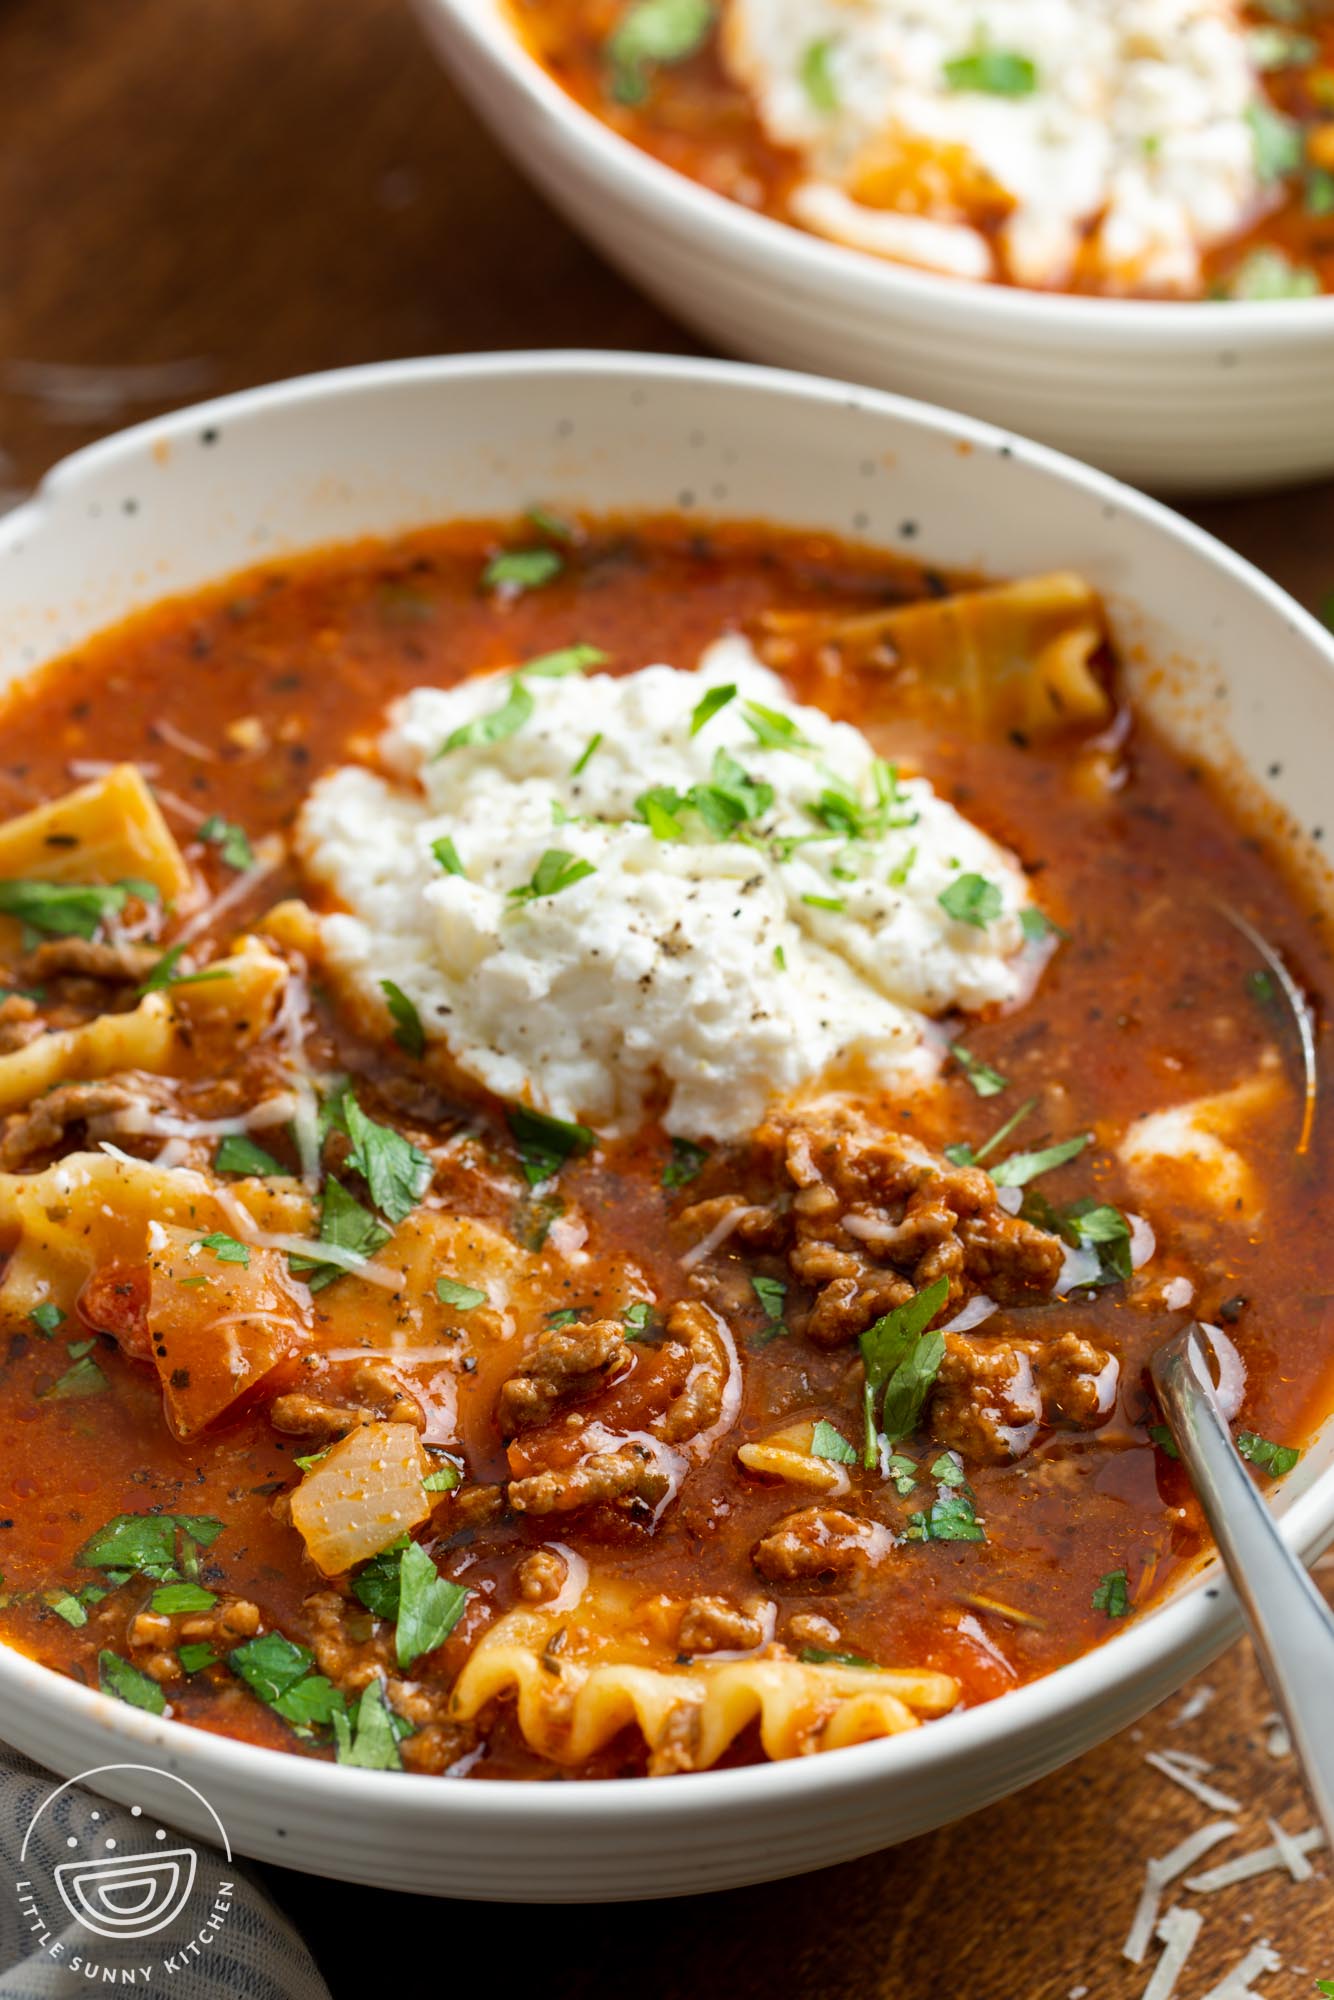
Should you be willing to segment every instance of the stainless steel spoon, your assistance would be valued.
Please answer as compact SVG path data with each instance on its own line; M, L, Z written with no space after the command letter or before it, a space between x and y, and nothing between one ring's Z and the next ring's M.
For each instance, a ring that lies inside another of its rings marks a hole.
M1296 1556L1285 1545L1232 1440L1229 1425L1219 1405L1210 1367L1208 1333L1195 1321L1162 1344L1152 1357L1150 1370L1164 1414L1246 1616L1271 1691L1286 1722L1315 1806L1334 1847L1334 1618Z

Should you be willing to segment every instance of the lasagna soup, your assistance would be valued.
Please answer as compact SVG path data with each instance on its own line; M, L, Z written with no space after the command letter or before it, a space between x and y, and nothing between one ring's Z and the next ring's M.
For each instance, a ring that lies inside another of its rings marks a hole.
M636 144L720 194L850 248L957 279L1114 296L1247 299L1305 298L1334 288L1334 13L1325 0L869 0L508 0L516 31L569 93Z
M8 691L0 788L0 1306L4 1336L0 1631L8 1645L123 1702L240 1739L363 1767L483 1779L655 1775L820 1751L914 1729L1038 1676L1116 1633L1203 1554L1202 1521L1147 1386L1146 1357L1187 1318L1208 1325L1238 1445L1263 1480L1290 1470L1329 1396L1328 1147L1305 1051L1330 977L1316 911L1216 776L1181 759L1127 703L1099 599L1077 575L963 579L814 536L667 520L573 521L538 506L521 522L463 524L301 558L142 614Z

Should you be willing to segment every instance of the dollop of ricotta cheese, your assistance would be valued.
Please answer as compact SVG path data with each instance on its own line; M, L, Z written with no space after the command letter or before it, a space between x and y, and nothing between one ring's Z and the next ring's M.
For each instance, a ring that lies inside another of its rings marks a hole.
M330 970L367 1025L388 1039L384 981L398 988L458 1069L493 1092L606 1132L634 1129L652 1103L671 1132L690 1139L743 1136L769 1104L856 1057L885 1085L909 1087L931 1075L937 1058L928 1016L1016 1001L1032 985L1034 953L1024 950L1025 879L1015 860L918 778L899 778L858 729L794 701L741 637L713 644L694 673L659 664L621 677L515 671L412 692L395 706L379 746L382 770L343 766L316 783L302 812L297 839L307 869L345 907L321 920Z
M749 93L768 135L802 155L807 174L792 196L792 213L805 227L865 250L966 278L1006 277L1030 287L1062 287L1076 277L1108 291L1199 292L1204 251L1245 228L1273 197L1257 166L1257 145L1277 117L1267 106L1240 8L1231 0L726 0L722 45L727 66Z

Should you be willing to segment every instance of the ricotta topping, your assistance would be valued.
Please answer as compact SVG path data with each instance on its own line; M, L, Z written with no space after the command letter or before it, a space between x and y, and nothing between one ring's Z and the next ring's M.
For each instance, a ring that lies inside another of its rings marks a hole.
M808 176L792 196L793 213L806 227L864 249L969 279L1004 276L1024 285L1059 288L1078 273L1106 290L1199 291L1203 251L1245 228L1268 202L1256 153L1276 115L1267 107L1239 8L1230 0L728 0L723 27L724 57L773 139L803 155Z
M322 919L329 966L374 1032L391 1032L382 982L391 981L416 1009L427 1043L442 1044L458 1069L499 1095L608 1132L634 1128L651 1106L683 1138L723 1138L751 1131L768 1105L855 1056L885 1085L910 1087L932 1074L938 1055L927 1016L1015 1002L1030 986L1038 953L1024 951L1025 880L1015 861L918 778L899 779L859 730L794 702L742 638L714 643L694 673L659 664L628 675L486 675L446 690L418 688L397 704L379 747L385 773L344 766L313 787L297 836L306 865L345 908Z

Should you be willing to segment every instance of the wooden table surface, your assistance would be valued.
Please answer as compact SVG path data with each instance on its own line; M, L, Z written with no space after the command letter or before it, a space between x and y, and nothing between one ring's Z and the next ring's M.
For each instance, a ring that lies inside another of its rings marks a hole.
M308 370L433 351L568 345L698 351L695 340L631 291L518 178L432 61L400 0L0 0L0 489L18 495L58 456L97 435L171 404ZM700 1994L923 2000L1132 2000L1151 1975L1120 1956L1148 1855L1164 1853L1209 1813L1144 1761L1149 1750L1186 1750L1215 1764L1210 1780L1245 1803L1234 1851L1266 1842L1269 1815L1295 1831L1313 1822L1290 1759L1272 1756L1263 1720L1270 1706L1248 1647L1238 1647L1203 1678L1212 1695L1193 1719L1177 1722L1187 1695L1071 1768L994 1809L890 1853L785 1884L669 1905L508 1912L500 1934L505 1964L532 1967L547 2000L570 2000L631 1982L640 2000ZM1275 1874L1209 1897L1183 1896L1207 1921L1179 1990L1198 2000L1262 1937L1282 1956L1284 1970L1257 1978L1258 1992L1282 2000L1334 1977L1334 1902L1327 1863L1305 1884ZM402 1972L434 1963L445 1981L471 1964L483 1915L269 1873L276 1890L306 1928L337 1997L365 1987L347 1941L358 1938ZM1314 606L1334 593L1334 485L1187 510Z

